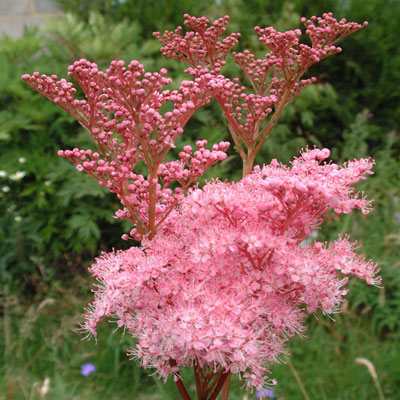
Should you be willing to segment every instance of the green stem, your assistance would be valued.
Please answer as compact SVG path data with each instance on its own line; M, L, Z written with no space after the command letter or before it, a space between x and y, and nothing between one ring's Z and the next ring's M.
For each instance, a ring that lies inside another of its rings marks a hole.
M310 398L306 390L299 374L293 364L289 358L287 358L287 362L298 384L303 395L305 400L310 400Z

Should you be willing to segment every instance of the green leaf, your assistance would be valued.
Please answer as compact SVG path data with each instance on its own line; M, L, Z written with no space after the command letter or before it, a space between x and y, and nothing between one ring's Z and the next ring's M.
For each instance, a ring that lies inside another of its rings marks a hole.
M301 114L301 122L303 126L307 128L311 128L313 126L314 118L314 113L310 111L303 111Z
M68 225L70 229L69 236L71 237L77 233L81 239L89 239L93 238L98 239L100 236L100 230L98 226L92 219L90 215L78 214L73 216L68 220Z

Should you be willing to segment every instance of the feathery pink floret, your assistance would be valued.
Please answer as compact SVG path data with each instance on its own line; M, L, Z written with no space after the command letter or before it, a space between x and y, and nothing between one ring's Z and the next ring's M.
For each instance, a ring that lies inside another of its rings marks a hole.
M164 378L179 371L171 365L188 366L195 364L230 371L245 379L248 386L260 388L269 382L269 365L278 362L288 338L306 331L303 322L305 316L320 309L325 314L336 312L347 290L344 286L350 274L356 276L371 284L380 284L377 266L354 252L355 245L345 236L330 244L317 242L305 246L304 239L329 216L359 208L368 213L371 204L350 187L370 172L373 163L370 159L355 160L342 166L324 162L329 155L329 149L304 151L289 167L275 161L261 168L256 167L253 173L236 183L213 182L200 189L193 190L171 214L152 241L144 241L141 248L133 248L113 254L104 254L90 269L101 283L87 317L86 330L94 334L96 325L105 317L116 318L118 326L122 326L139 341L129 354L139 359L144 367L155 367L159 375Z

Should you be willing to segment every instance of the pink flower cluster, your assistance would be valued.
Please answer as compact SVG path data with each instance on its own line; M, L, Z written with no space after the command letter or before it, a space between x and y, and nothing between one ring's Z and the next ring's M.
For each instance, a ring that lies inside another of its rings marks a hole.
M205 16L199 18L184 14L184 24L189 27L192 31L186 32L184 36L181 35L182 27L178 26L174 32L166 31L161 35L159 31L152 34L166 46L161 48L162 54L167 57L176 59L187 63L193 66L198 66L209 67L218 72L225 63L225 60L232 47L238 43L239 33L232 33L220 41L220 37L226 30L226 26L229 21L229 16L225 16L214 21L210 27L208 27L209 21Z
M270 50L275 59L278 66L283 73L286 79L292 79L296 80L313 64L331 55L341 51L341 48L334 46L336 42L362 28L364 26L353 22L348 23L345 19L338 21L332 16L332 13L325 13L323 16L318 18L314 16L310 19L302 18L302 21L306 28L305 33L309 36L312 46L299 43L299 38L302 33L300 29L287 31L282 33L278 32L272 27L268 27L263 29L255 26L255 30L259 36L259 40L267 46ZM318 25L314 24L318 21Z
M36 72L31 76L25 74L22 78L34 88L74 116L91 134L99 151L74 149L65 151L61 150L57 153L74 163L79 171L85 171L118 196L124 208L115 214L132 222L135 226L129 234L136 238L154 232L181 198L184 192L204 171L217 162L226 158L226 151L229 146L228 141L213 145L211 150L205 149L206 141L197 141L198 150L193 153L190 147L186 146L184 152L179 153L179 160L171 162L164 161L178 136L182 134L185 125L195 111L211 99L203 81L183 81L178 90L163 90L164 86L171 83L171 79L165 77L167 71L164 67L159 73L145 73L142 65L137 61L132 61L126 68L124 61L113 61L105 72L100 71L95 64L83 59L69 67L69 76L75 79L84 92L86 99L75 99L76 90L71 83L54 75L48 76ZM144 163L149 173L147 177L134 172L139 162ZM173 105L171 110L161 114L159 109L166 103ZM175 179L181 185L174 190L168 187Z
M87 317L85 329L96 336L96 325L105 317L113 318L139 341L131 353L147 368L156 368L161 378L180 371L177 366L204 366L233 373L244 379L249 387L260 389L270 382L268 365L278 362L288 338L304 332L303 317L320 309L327 314L335 312L347 291L344 287L349 275L354 275L373 285L379 284L376 265L353 252L356 246L345 237L329 244L318 242L308 245L303 244L304 239L325 220L331 216L358 208L367 214L371 204L350 186L370 174L373 162L368 159L356 160L340 166L322 161L329 156L329 150L306 150L287 167L273 160L270 165L255 169L253 173L236 183L213 182L191 192L171 214L152 241L144 240L141 247L102 255L90 269L100 283Z
M303 33L300 29L278 32L272 27L261 28L257 26L253 29L259 34L259 39L269 50L263 59L258 59L248 50L233 54L236 62L243 70L255 93L246 93L247 87L239 85L239 79L229 79L220 74L221 68L228 53L238 40L239 34L231 34L222 41L218 40L229 20L228 16L217 20L207 29L208 21L205 17L197 18L185 14L185 25L192 29L181 36L181 26L174 32L165 32L162 36L158 31L153 34L165 45L161 50L165 56L186 62L191 65L186 71L196 78L205 77L209 82L209 87L220 106L225 116L237 149L245 165L244 176L252 170L255 158L271 131L284 107L306 87L317 80L314 78L302 79L303 75L312 65L329 56L341 51L341 47L336 47L337 41L362 28L364 26L353 22L348 23L345 19L338 21L328 12L321 17L302 18L312 46L300 43L299 38Z

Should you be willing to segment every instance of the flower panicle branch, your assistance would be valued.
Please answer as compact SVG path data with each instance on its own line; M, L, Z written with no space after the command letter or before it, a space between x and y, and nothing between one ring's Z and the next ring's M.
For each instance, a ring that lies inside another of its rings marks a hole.
M363 25L353 22L348 22L344 19L337 21L331 13L326 13L321 17L301 18L306 28L305 32L309 37L312 46L301 43L299 39L302 34L300 29L279 32L273 27L261 28L257 26L253 28L259 37L259 41L267 47L268 51L263 59L258 59L248 50L233 53L235 62L241 67L250 83L253 93L249 93L248 88L240 84L238 77L232 80L220 74L229 50L238 42L239 34L232 34L221 40L217 40L224 31L229 20L227 16L218 20L206 30L209 21L205 18L197 18L185 15L185 25L192 29L182 36L180 27L173 33L166 31L162 36L158 31L154 34L165 46L161 48L163 55L191 64L187 70L193 77L207 76L214 91L214 96L219 104L226 119L236 147L244 163L243 176L249 174L253 168L256 157L272 130L284 108L305 88L316 81L315 77L303 79L305 72L314 64L331 55L341 52L341 48L335 45L338 41L367 25L366 21ZM213 32L209 34L212 40L207 40L207 31ZM214 24L224 27L216 30ZM199 57L189 56L200 53Z
M191 29L182 36L182 27L180 26L173 31L165 31L162 35L159 31L152 34L164 45L161 49L163 55L189 64L192 66L201 66L210 68L219 73L225 64L225 60L231 49L237 44L241 33L233 33L220 40L221 36L226 30L226 26L229 22L229 16L225 15L224 17L217 19L208 27L210 21L205 17L195 17L184 13L184 25Z
M226 158L226 151L229 146L229 142L221 142L213 145L211 150L206 149L207 141L197 141L198 150L193 153L190 146L186 146L183 152L179 153L179 159L171 162L165 161L167 155L190 118L197 109L210 101L210 96L204 88L203 82L183 81L178 90L164 90L164 86L171 84L171 79L166 77L168 71L164 68L154 73L145 72L143 66L137 61L133 61L126 67L124 61L113 61L105 72L99 70L96 64L83 59L74 63L68 70L68 75L78 83L85 95L85 99L76 99L77 92L72 83L53 75L47 76L36 72L31 76L25 74L22 78L36 90L47 97L75 117L90 133L97 147L97 151L75 149L69 150L61 150L57 153L74 163L79 171L85 171L118 196L124 207L115 214L119 218L123 218L133 223L134 227L129 234L124 234L123 238L127 239L131 237L139 239L144 235L153 235L158 227L193 182L215 163ZM147 177L134 172L139 163L145 164L148 173ZM163 113L159 110L165 103L170 103L172 109ZM179 184L174 190L169 187L174 179Z

